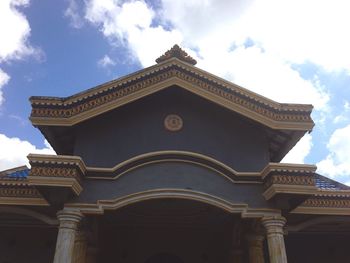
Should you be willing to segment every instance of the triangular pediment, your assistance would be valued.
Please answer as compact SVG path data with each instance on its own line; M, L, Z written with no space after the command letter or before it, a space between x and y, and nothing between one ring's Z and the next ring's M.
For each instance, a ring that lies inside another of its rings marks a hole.
M31 97L32 108L33 107L30 119L34 125L71 126L109 111L146 96L160 91L175 85L229 109L250 119L273 129L300 130L307 131L311 130L314 124L310 116L312 109L312 105L288 104L283 104L275 102L204 71L193 66L176 58L172 58L159 64L145 69L120 79L115 80L78 94L65 98L41 97Z

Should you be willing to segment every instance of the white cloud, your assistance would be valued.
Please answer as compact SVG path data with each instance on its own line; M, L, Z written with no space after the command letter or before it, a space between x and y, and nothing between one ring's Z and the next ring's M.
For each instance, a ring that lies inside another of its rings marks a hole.
M277 55L286 60L296 63L302 63L310 61L323 67L328 70L335 70L344 69L349 71L350 65L350 53L348 48L350 44L350 37L347 33L350 20L348 13L350 9L350 2L346 0L323 0L325 1L311 0L306 1L300 0L285 1L275 0L257 0L251 7L244 18L239 23L240 34L251 37L262 44L266 50L273 52Z
M86 15L86 19L91 23L95 25L113 45L124 45L128 46L133 56L139 60L143 66L149 66L155 63L155 59L168 49L175 43L182 43L182 34L177 30L167 30L162 26L153 26L152 23L155 17L155 12L146 3L142 1L122 2L110 0L91 0L87 2Z
M82 16L80 14L80 8L76 1L74 0L68 0L68 6L64 13L64 16L68 18L69 18L71 26L77 29L81 28L84 24L84 20Z
M27 156L29 153L48 154L56 154L52 148L46 140L44 142L46 147L41 149L38 148L29 142L15 137L10 138L4 134L0 134L0 171L3 170L13 168L18 166L25 165L29 166Z
M0 62L7 61L10 59L19 59L26 55L30 55L37 52L28 42L31 30L28 22L25 16L17 9L20 7L25 7L29 5L29 0L0 0L0 33L1 37L0 46Z
M333 123L337 124L342 123L349 121L350 115L350 103L347 101L345 101L343 108L340 114L336 116L333 120Z
M4 98L3 99L3 94L2 90L3 86L7 84L10 78L5 72L1 70L1 67L0 70L0 106L3 102Z
M247 48L240 46L232 51L222 50L217 50L214 52L210 49L202 49L200 54L204 59L199 61L199 66L230 80L239 85L279 102L290 103L300 103L313 104L317 110L326 108L329 97L317 80L311 81L303 79L297 71L293 69L290 65L272 54L264 51L260 48L256 46L252 46Z
M305 158L307 157L311 150L312 146L312 136L309 134L305 134L304 136L289 153L285 156L281 162L286 163L305 163Z
M0 43L0 63L8 62L8 61L16 59L21 59L26 56L33 55L40 60L43 56L43 52L39 49L33 48L29 43L28 39L30 35L31 30L28 22L24 14L19 11L18 8L25 7L29 6L29 0L0 0L0 34L1 38ZM2 90L3 86L8 82L10 78L8 74L6 73L0 68L0 106L4 100Z
M326 0L322 1L314 0L283 0L227 1L201 0L192 1L182 0L162 0L163 6L163 18L168 20L183 33L187 43L201 49L204 43L214 51L228 48L232 43L241 44L250 39L259 44L267 51L285 61L301 64L309 61L321 66L328 70L347 70L350 74L350 53L348 48L350 44L350 35L346 33L350 22L350 17L347 12L350 8L350 2L346 0Z
M106 55L98 61L98 66L103 67L107 67L116 65L116 62L107 55Z
M163 21L169 21L183 34L185 44L191 46L202 48L211 48L214 52L223 49L227 50L238 35L235 33L234 26L244 15L255 0L243 0L229 1L221 0L217 1L211 0L195 0L191 1L183 0L179 0L175 1L171 0L162 0L163 7L162 14Z
M329 142L327 146L329 153L325 159L317 163L318 168L318 172L331 177L338 179L342 181L350 181L350 124L345 127L335 130L331 136Z

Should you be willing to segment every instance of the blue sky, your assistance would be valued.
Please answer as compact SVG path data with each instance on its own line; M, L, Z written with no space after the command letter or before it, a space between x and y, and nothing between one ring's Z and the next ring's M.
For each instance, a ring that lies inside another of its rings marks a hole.
M53 153L43 137L29 122L30 106L28 99L32 95L55 96L67 96L154 64L155 59L176 43L180 44L189 54L197 59L199 67L279 102L310 103L316 106L313 115L316 125L312 133L304 137L286 158L284 162L309 163L317 164L319 172L350 185L350 50L350 38L347 27L350 23L348 12L350 5L346 0L323 1L309 0L279 1L275 0L221 1L205 0L183 1L159 0L155 1L79 0L54 1L0 0L0 170L26 163L26 155L30 152Z

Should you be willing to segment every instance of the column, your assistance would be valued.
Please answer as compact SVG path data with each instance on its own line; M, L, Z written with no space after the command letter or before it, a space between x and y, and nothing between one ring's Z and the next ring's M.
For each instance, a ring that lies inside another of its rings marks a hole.
M86 263L87 244L87 235L85 231L79 230L81 231L77 231L75 240L74 249L74 258L73 262L76 263Z
M250 263L264 263L264 255L263 246L264 236L261 234L253 233L248 235L247 235L246 239L248 244L249 262Z
M279 216L272 216L270 217L265 217L262 219L262 223L264 226L266 230L269 251L270 261L272 263L287 263L287 259L283 234L283 228L286 222L286 218Z
M59 228L55 252L54 263L73 263L73 256L74 246L76 231L81 220L83 216L79 211L73 210L67 210L65 209L58 212L57 216L60 223Z

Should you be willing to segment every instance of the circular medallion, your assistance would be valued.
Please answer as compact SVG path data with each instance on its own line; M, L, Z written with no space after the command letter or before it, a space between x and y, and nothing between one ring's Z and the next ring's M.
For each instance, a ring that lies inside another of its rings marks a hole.
M175 114L171 114L167 116L166 117L164 121L164 125L167 130L172 131L180 131L183 126L183 121L181 117Z

